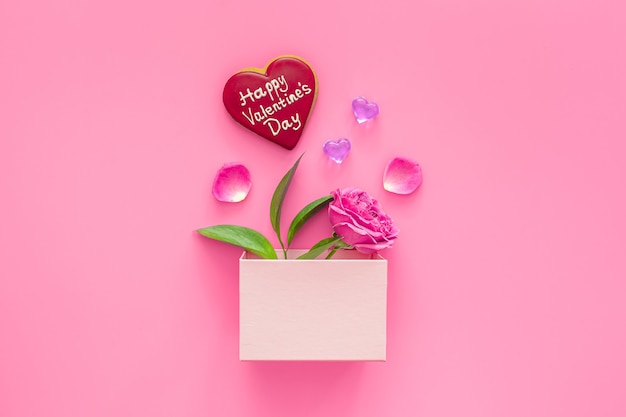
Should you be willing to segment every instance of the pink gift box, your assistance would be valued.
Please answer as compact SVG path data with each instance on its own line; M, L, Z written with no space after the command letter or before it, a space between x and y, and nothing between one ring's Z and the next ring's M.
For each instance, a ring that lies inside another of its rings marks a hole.
M265 360L386 361L386 310L387 288L387 261L379 255L364 255L354 251L340 251L330 260L295 260L304 250L289 250L289 259L270 260L262 259L245 251L240 258L240 360ZM283 256L282 251L277 251L279 258Z

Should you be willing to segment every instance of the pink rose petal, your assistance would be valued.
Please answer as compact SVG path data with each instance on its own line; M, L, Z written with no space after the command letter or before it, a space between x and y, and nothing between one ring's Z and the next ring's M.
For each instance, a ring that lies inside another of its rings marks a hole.
M386 167L383 176L383 183L384 189L390 192L398 194L409 194L415 191L421 184L423 180L423 176L421 168L417 162L407 158L397 157L390 161Z
M252 184L249 170L244 165L237 163L228 163L218 170L213 183L212 192L215 198L220 201L227 202L242 202L247 196Z

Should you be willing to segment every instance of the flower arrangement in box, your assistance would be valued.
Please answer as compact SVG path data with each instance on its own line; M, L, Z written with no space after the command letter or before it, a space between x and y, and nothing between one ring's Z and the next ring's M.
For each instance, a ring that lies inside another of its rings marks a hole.
M380 250L391 247L397 239L398 229L376 200L366 192L355 188L337 189L329 195L316 199L299 211L290 224L285 241L281 236L280 223L282 206L292 179L297 169L301 156L279 182L270 203L270 221L282 248L275 250L265 236L252 229L235 225L217 225L199 229L199 233L206 237L238 246L245 250L240 260L239 276L240 310L240 360L386 360L386 311L387 261L376 253ZM290 246L294 237L306 222L326 207L332 229L332 236L321 240L307 250L291 250Z

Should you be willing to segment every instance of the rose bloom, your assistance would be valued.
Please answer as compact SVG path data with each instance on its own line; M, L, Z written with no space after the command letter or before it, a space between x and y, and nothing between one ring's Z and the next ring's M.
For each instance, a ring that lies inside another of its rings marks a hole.
M344 242L352 246L361 253L371 254L392 246L399 232L398 228L394 226L391 218L381 210L380 204L365 191L354 188L332 191L334 199L329 206L329 218L335 233L343 238Z

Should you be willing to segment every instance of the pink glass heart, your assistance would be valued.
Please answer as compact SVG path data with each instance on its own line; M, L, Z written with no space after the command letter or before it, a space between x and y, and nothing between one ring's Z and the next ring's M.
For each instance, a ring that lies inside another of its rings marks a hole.
M251 187L251 178L249 170L243 165L238 163L228 163L218 170L213 183L212 192L215 198L220 201L227 202L241 202L246 198Z
M336 141L332 140L326 141L323 146L323 150L324 154L340 165L349 153L351 149L351 145L350 141L346 138L341 138Z
M409 194L415 191L421 184L423 180L423 176L421 168L417 162L407 158L397 157L390 161L386 167L383 176L383 185L384 189L390 192L398 194Z
M379 105L373 102L368 102L368 100L363 97L358 97L353 100L352 105L352 109L357 122L361 124L376 117L379 113Z

